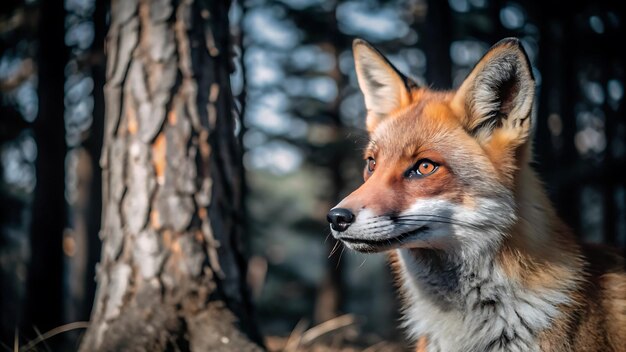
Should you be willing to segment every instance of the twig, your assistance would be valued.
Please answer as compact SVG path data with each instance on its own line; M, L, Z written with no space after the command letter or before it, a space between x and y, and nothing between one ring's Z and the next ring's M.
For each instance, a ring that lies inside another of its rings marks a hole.
M346 314L332 319L311 328L303 333L301 339L301 344L308 344L319 337L323 335L332 331L340 329L355 324L355 317L351 314Z
M51 348L50 347L46 342L44 338L42 338L42 335L39 329L35 326L33 326L33 328L37 335L37 339L39 339L41 338L42 343L43 341L44 347L45 347L47 351L52 352Z
M89 322L83 321L78 321L80 322L75 322L63 325L52 329L48 331L42 335L40 333L37 338L30 342L25 346L19 349L19 351L27 351L35 347L39 343L44 341L57 335L71 330L78 329L84 329L89 326Z
M292 331L283 350L285 352L296 351L300 344L304 332L308 323L305 319L301 319L296 325Z

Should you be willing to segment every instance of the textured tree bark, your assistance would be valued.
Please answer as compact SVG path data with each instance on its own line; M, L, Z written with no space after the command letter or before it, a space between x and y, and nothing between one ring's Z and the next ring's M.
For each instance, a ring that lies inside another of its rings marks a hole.
M98 288L92 314L92 322L81 345L81 351L187 350L198 351L259 351L259 337L250 316L250 307L244 279L245 263L240 254L241 188L240 150L235 135L229 79L230 62L228 20L228 5L226 1L114 0L111 5L111 22L107 40L107 83L105 87L106 113L104 144L101 161L103 172L103 192L102 257L97 272Z

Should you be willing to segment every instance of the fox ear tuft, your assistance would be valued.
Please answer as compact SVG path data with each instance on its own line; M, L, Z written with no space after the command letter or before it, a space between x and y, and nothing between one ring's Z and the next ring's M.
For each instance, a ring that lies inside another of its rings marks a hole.
M411 99L410 90L417 85L398 71L380 52L365 41L361 39L355 39L353 43L353 50L356 70L359 86L364 96L365 104L367 111L366 125L369 132L372 132L378 123L389 114L409 104Z
M535 85L532 69L527 56L519 40L514 38L507 38L497 43L483 56L455 94L452 103L453 109L458 110L464 118L465 128L481 142L487 142L497 129L505 133L510 142L516 145L521 145L528 139L532 109L534 99Z

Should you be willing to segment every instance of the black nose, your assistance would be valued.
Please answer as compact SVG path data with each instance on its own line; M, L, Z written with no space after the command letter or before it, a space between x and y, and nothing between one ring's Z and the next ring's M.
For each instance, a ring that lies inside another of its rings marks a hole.
M331 209L327 215L327 219L331 226L334 230L342 232L346 230L354 220L354 214L350 210L343 208L335 208Z

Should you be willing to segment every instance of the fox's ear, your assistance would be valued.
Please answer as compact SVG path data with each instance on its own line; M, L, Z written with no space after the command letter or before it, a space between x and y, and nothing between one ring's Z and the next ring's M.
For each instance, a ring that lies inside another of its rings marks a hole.
M365 104L367 111L366 125L369 132L372 132L378 123L389 114L409 104L411 99L410 89L416 85L415 83L400 73L380 52L365 41L361 39L355 39L353 43L353 50L356 70L359 86L364 96Z
M465 128L482 143L488 142L497 131L499 141L515 147L522 144L528 139L535 88L535 84L531 66L527 56L519 40L514 38L506 38L496 44L483 56L455 94L451 105L464 119Z

